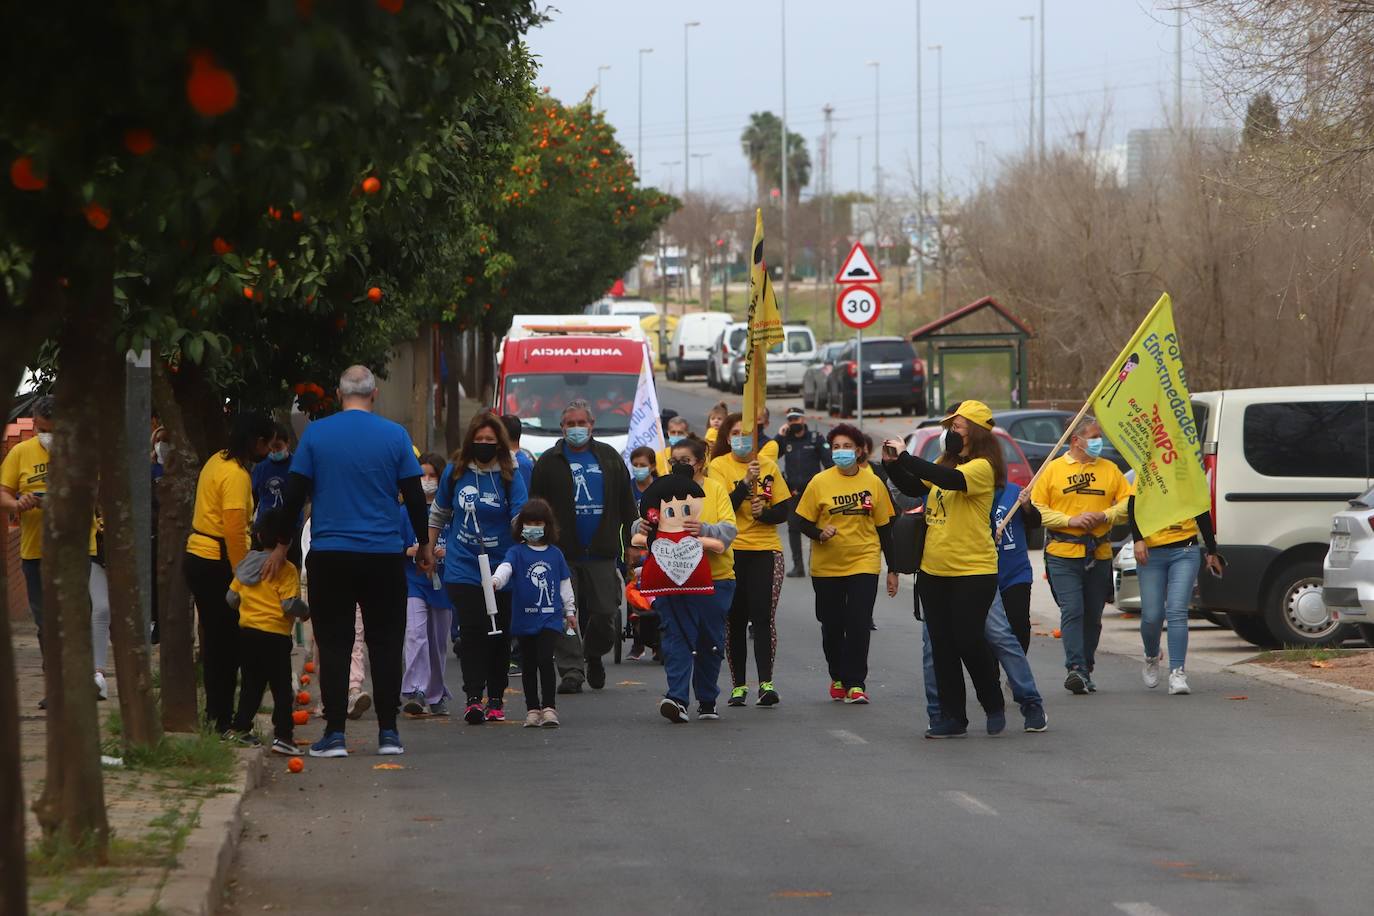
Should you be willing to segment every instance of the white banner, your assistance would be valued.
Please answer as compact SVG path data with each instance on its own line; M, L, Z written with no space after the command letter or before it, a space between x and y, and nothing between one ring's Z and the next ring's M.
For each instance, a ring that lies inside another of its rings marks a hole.
M629 426L629 431L622 456L626 466L630 467L630 455L637 447L648 446L659 452L665 446L660 416L660 410L651 369L651 357L646 343Z

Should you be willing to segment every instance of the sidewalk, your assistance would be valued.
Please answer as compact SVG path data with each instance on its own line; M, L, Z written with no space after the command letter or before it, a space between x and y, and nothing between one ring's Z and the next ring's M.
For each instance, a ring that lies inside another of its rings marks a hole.
M15 650L19 692L21 753L29 862L29 913L157 914L211 914L217 911L240 831L240 808L244 795L259 782L263 762L260 751L233 751L223 768L202 768L105 766L104 789L111 836L109 866L75 869L33 854L42 835L31 808L45 777L46 714L36 706L44 691L40 655L31 623L15 619ZM117 678L109 675L110 699L99 704L102 734L108 738L111 716L118 713Z

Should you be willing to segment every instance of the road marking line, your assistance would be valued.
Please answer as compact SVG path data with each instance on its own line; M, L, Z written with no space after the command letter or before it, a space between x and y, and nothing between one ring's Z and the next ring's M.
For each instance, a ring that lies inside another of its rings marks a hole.
M1116 902L1112 906L1129 916L1170 916L1167 912L1147 902Z
M997 816L998 812L993 808L970 794L960 791L948 791L944 793L947 799L971 813L978 815Z
M845 729L832 729L829 733L834 737L846 744L853 745L863 745L868 744L867 740Z

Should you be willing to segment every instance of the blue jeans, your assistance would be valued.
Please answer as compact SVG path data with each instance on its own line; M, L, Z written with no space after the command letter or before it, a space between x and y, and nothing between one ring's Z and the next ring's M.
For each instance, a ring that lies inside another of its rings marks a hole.
M1043 705L1042 697L1038 692L1028 660L1009 624L999 592L993 599L985 626L985 636L1007 677L1014 699L1024 714L1030 706ZM932 726L943 719L935 676L932 650L928 633L923 626L923 668L928 717Z
M666 696L686 704L694 692L699 703L710 705L715 703L719 695L718 680L725 647L725 624L735 585L733 580L715 581L716 591L714 595L673 595L656 597L654 607L660 618L661 648L668 688Z
M1091 672L1094 667L1096 649L1100 638L1103 607L1113 592L1111 560L1099 559L1089 567L1090 558L1066 558L1047 555L1045 561L1053 592L1061 611L1061 634L1065 658L1065 667L1069 670L1080 669Z
M1169 669L1184 668L1188 639L1189 607L1202 562L1201 549L1195 546L1150 548L1147 562L1137 566L1141 599L1141 634L1145 655L1152 658L1159 656L1161 630L1167 616Z

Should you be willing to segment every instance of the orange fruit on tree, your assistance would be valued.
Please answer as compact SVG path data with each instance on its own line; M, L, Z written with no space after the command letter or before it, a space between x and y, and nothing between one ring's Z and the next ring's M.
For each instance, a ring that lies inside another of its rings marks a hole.
M247 299L251 300L255 298L255 292L253 288L249 286L245 286L242 290L243 296Z
M138 156L146 155L154 149L156 145L152 132L142 128L131 128L126 130L123 135L123 144L128 151Z
M308 685L311 681L311 677L307 674L301 675L299 680L302 685Z
M291 217L293 221L297 222L301 222L303 219L303 213L298 210L293 210Z
M305 705L309 703L311 698L310 693L307 691L301 690L296 697L297 703L301 705Z
M233 74L217 65L212 55L206 52L197 52L191 56L191 69L186 81L185 91L191 106L202 116L215 117L223 114L234 108L237 102L238 92L237 82Z
M212 243L212 248L216 255L223 256L233 251L233 245L229 243L221 237L215 237Z
M301 773L304 769L304 760L300 757L293 757L289 759L287 767L289 772L294 774Z
M86 220L91 227L102 232L108 225L110 221L110 211L96 202L87 203L81 210Z
M316 669L315 661L306 661L303 666L304 671L308 673L314 673Z
M373 302L378 302L383 298L383 293L380 287L374 286L369 288L366 294L368 299Z
M309 713L305 710L295 710L292 715L292 720L295 725L303 725L308 724L309 718Z
M394 15L399 13L402 9L404 4L404 0L376 0L378 6L383 10Z
M46 188L46 179L36 174L33 169L33 162L30 156L20 156L13 160L10 169L10 176L12 184L18 189L24 191L37 191Z
M362 183L361 187L364 192L370 195L378 193L381 188L381 183L379 179L374 176L368 176Z

